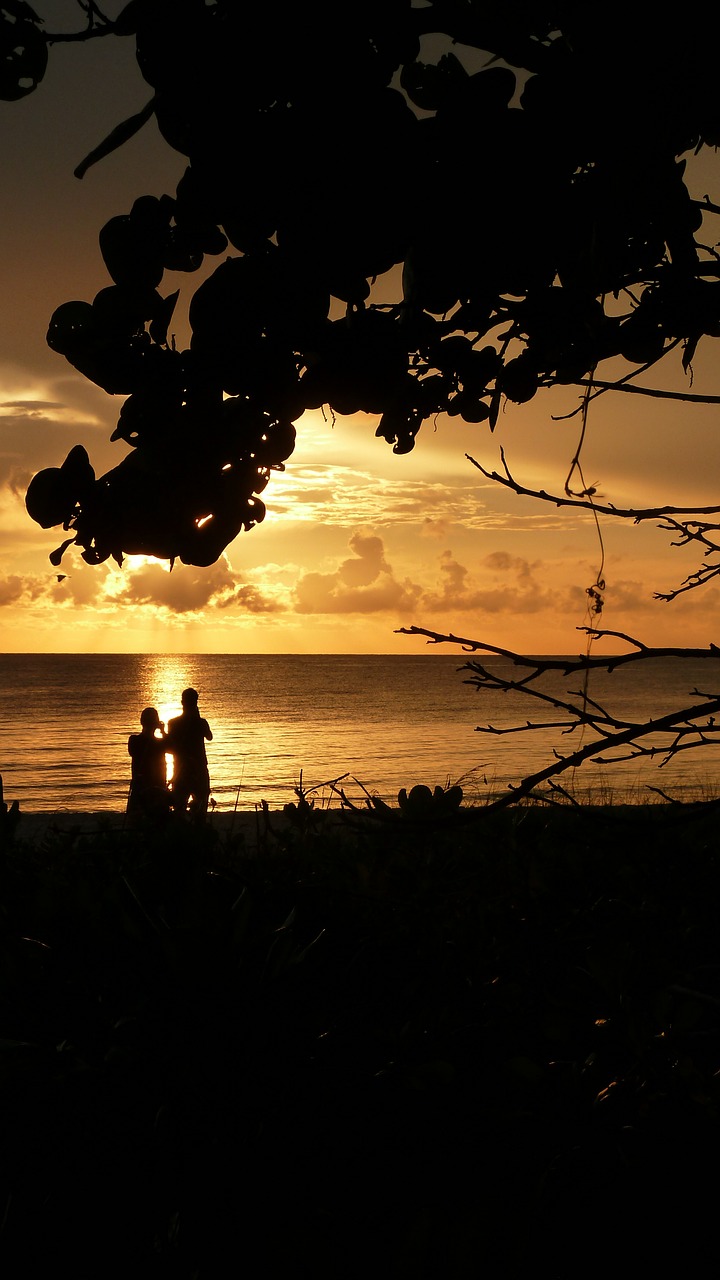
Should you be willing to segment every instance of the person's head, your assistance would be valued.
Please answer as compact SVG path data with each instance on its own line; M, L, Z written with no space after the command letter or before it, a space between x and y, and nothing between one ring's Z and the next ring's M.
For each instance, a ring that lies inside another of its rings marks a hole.
M161 723L158 711L153 707L145 707L141 713L140 722L142 727L153 731L161 727Z
M187 688L182 692L181 699L182 705L185 710L196 710L197 708L199 697L198 692L193 688Z

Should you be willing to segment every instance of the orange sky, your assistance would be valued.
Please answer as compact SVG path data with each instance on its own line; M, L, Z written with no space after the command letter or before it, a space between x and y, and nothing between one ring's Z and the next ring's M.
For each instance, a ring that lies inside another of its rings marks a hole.
M116 124L145 103L150 94L135 69L131 41L110 40L52 49L49 71L38 91L20 103L0 103L0 206L3 246L0 281L0 651L260 652L421 652L425 641L395 633L412 624L535 653L576 652L584 647L587 593L600 567L600 548L592 516L522 499L488 483L464 455L497 469L501 445L516 478L525 486L561 493L580 430L580 420L553 421L578 406L579 388L562 387L523 406L506 405L495 433L445 417L423 424L414 453L398 458L375 434L376 418L334 418L309 411L298 421L298 446L283 475L273 477L264 496L269 510L264 524L237 539L209 570L136 559L92 568L66 555L61 583L47 558L63 534L39 529L24 512L24 491L34 471L59 464L74 443L84 443L98 473L118 462L127 446L108 443L123 398L107 396L46 347L45 332L54 307L75 297L89 300L109 282L97 245L98 230L111 215L127 212L136 195L172 193L185 163L161 142L153 125L77 182L72 169ZM592 406L583 457L584 475L605 501L621 506L717 503L720 411L609 393ZM720 640L720 598L714 585L669 604L653 601L653 592L671 589L700 564L697 552L674 548L653 521L640 526L604 519L606 602L602 625L654 644L703 645ZM712 340L704 339L694 363L692 388L674 353L647 384L718 394L720 378ZM720 202L717 155L707 152L696 162L697 193ZM186 302L198 281L178 276ZM719 238L715 218L703 233L708 244Z

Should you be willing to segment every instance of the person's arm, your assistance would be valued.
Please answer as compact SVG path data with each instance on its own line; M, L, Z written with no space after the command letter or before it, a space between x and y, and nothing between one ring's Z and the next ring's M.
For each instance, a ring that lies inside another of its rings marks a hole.
M213 741L213 735L208 723L206 720L203 720L203 731L205 739L209 741Z

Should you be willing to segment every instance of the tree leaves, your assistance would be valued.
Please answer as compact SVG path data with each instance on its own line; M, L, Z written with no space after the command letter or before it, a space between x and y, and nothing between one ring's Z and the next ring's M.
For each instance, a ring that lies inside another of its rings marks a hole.
M29 5L17 0L4 0L0 9L0 99L11 101L20 99L33 91L44 77L48 60L47 47L44 36L40 29L41 21Z
M442 412L494 429L503 399L524 405L544 387L578 381L617 355L645 369L680 344L686 371L700 342L719 334L717 257L696 238L708 206L690 198L682 152L716 138L720 106L711 48L690 20L665 28L644 5L611 23L534 0L495 12L477 4L414 8L404 0L358 0L342 12L327 0L312 0L299 11L198 0L131 0L115 24L92 25L92 34L133 36L139 65L155 96L144 110L119 126L79 167L101 160L155 112L161 135L189 161L175 194L142 197L102 227L99 246L113 284L91 303L68 303L51 318L48 343L107 392L130 396L114 434L140 456L109 483L113 493L125 492L136 464L162 488L179 483L187 521L214 518L214 530L229 533L239 524L189 493L206 473L225 495L217 469L230 466L243 529L254 526L254 496L289 456L288 443L303 410L327 405L337 414L365 413L376 419L374 433L400 455L412 449L424 421ZM133 498L132 511L106 518L99 503L81 513L79 544L94 554L112 524L113 555L139 543L171 558L188 545L183 526L150 522ZM178 353L169 328L178 292L162 296L165 271L196 272L206 257L230 251L190 300L191 346ZM34 13L14 3L3 7L0 36L23 35L5 69L10 89L45 47ZM196 482L172 469L180 439Z

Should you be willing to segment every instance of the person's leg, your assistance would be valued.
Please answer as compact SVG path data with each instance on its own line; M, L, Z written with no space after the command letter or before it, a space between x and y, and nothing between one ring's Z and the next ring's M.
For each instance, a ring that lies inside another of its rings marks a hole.
M185 780L178 779L173 781L172 789L170 794L171 798L171 806L174 812L179 813L186 813L189 798L192 790Z
M208 807L210 790L209 775L195 778L192 789L192 799L190 805L192 812L197 816L206 816Z

